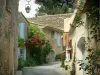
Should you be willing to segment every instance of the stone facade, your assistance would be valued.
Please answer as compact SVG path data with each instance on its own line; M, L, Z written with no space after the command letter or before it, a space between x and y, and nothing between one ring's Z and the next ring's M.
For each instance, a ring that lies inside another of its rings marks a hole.
M64 30L68 32L67 37L67 39L65 40L67 44L66 43L66 57L65 64L68 68L69 71L72 71L73 67L72 65L74 61L75 65L75 74L78 75L85 75L85 71L81 69L82 70L79 70L80 66L78 65L81 63L85 63L85 56L86 58L85 51L86 53L85 48L85 39L86 35L85 37L86 33L85 31L86 31L85 27L86 23L86 15L84 14L83 13L81 17L82 19L83 23L84 21L84 25L77 27L70 27L70 24L73 23L74 19L76 15L76 11L74 14L73 12L73 18L70 18L69 21L70 19L69 23L67 23L68 19L66 19L65 21L66 21L64 25L66 25L65 28L67 30ZM72 44L71 49L68 49L67 46L69 46L69 44L68 44L70 40L72 40ZM68 57L69 51L72 50L72 55L70 54L71 57ZM75 57L75 62L74 60ZM68 59L69 58L71 59Z
M88 37L93 36L93 33L92 35L89 33L89 30L92 30L87 28L87 26L91 25L91 22L92 18L90 19L87 18L87 14L85 13L89 10L88 9L92 7L93 5L92 5L88 3L89 1L87 0L86 1L86 3L84 7L85 7L82 12L81 16L82 22L83 20L83 25L76 27L71 27L70 24L73 23L74 19L69 23L67 25L67 20L68 21L67 19L64 25L66 25L65 27L66 31L69 30L68 33L69 31L69 39L66 40L72 40L72 46L73 52L72 59L69 61L65 61L65 65L69 66L68 67L68 70L71 71L73 67L72 68L73 61L75 63L75 75L89 75L91 74L86 74L87 71L82 70L84 69L79 70L81 66L80 67L80 63L90 64L88 62L88 60L85 60L86 58L91 52L87 51L89 47L90 48L95 49L100 49L100 43L99 45L100 41L97 41L93 38L92 38L90 43L90 39L89 41ZM97 3L95 1L95 0L90 1L92 2L93 2L93 4ZM74 60L74 55L75 57L75 61L72 60ZM81 67L86 67L84 65ZM88 44L89 45L86 44L87 42ZM100 61L99 62L100 64Z
M25 24L24 29L24 36L25 38L23 39L27 40L28 38L28 27L29 23L25 17L20 11L18 16L19 20L19 24L22 23L24 23Z
M44 31L42 32L44 33L47 40L50 40L50 42L52 46L53 50L55 53L55 55L58 54L62 53L62 50L60 46L57 46L57 40L55 39L54 38L55 35L53 35L57 32L58 35L60 35L60 40L59 40L62 46L62 40L61 42L62 38L61 38L64 28L64 19L67 17L68 18L73 14L71 13L68 14L63 14L51 15L47 15L35 17L29 19L30 22L35 24L39 26L38 27L42 30L40 31ZM53 31L54 34L52 34Z
M44 28L43 31L46 39L50 41L52 48L55 54L55 55L60 54L62 53L62 49L61 51L62 45L60 46L57 45L57 41L58 40L54 39L54 34L53 36L52 31L55 33L56 32L60 34L61 34L60 38L62 35L62 32L58 32L50 29ZM58 41L61 41L61 37L60 40ZM60 42L61 44L63 43L61 42Z
M70 39L72 39L72 47L74 51L75 57L75 64L76 70L75 68L76 74L77 75L85 75L86 74L84 70L83 69L79 70L80 67L79 64L84 63L85 63L85 58L86 56L85 51L86 53L85 48L85 37L86 33L85 32L86 30L84 26L79 26L81 27L76 27L74 31L73 32L69 31L71 32L70 35ZM83 13L82 18L85 26L86 22L86 15L84 14ZM73 60L72 60L68 63L72 63L69 65L71 68L72 64ZM74 59L74 54L73 57Z
M1 42L0 49L0 74L3 75L14 75L14 73L17 69L17 63L18 65L17 60L17 26L18 26L17 22L19 21L17 21L18 17L17 19L18 15L17 16L18 12L17 10L18 10L17 6L18 8L18 0L0 0L0 44Z
M25 17L20 11L18 15L19 20L18 33L18 34L20 37L21 38L25 40L25 42L28 38L28 27L29 23ZM25 61L26 59L26 48L24 47L20 48L19 46L18 51L18 56L19 58L22 57Z

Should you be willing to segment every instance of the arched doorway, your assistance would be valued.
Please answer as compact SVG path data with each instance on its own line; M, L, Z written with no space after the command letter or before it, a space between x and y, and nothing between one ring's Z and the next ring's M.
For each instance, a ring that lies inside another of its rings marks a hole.
M77 45L77 46L79 49L82 55L81 54L82 58L82 62L80 62L85 64L85 37L81 37L78 42ZM85 71L83 69L83 75L85 75ZM82 68L84 68L84 65L82 65Z

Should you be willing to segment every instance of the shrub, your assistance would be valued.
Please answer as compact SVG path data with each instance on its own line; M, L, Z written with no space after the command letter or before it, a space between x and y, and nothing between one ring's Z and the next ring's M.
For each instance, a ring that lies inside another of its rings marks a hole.
M23 48L25 47L24 43L24 39L19 36L18 37L18 47Z
M46 58L47 56L50 52L52 48L51 47L49 40L46 40L44 35L37 26L38 25L32 24L31 23L29 29L30 31L28 37L28 38L24 43L26 48L29 52L27 53L30 53L26 55L29 55L27 56L32 58L29 58L28 58L26 62L25 60L25 64L26 66L35 65L40 65L44 63L47 63ZM32 62L34 63L31 63Z
M24 66L28 67L31 66L35 66L36 64L35 60L31 57L27 57L27 59L28 60L24 61Z
M57 54L59 55L56 55L55 59L57 60L61 60L62 58L62 54Z
M62 54L61 57L61 67L65 67L64 60L65 62L65 54Z
M24 60L22 58L18 58L18 70L21 70L24 66Z
M36 66L37 65L36 61L34 61L36 60L31 57L27 57L27 60L21 59L23 58L18 58L18 70L23 70L21 69L25 67Z

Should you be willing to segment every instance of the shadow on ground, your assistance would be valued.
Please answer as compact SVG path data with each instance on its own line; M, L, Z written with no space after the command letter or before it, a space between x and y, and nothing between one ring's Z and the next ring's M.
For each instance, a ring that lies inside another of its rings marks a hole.
M47 64L41 66L31 67L27 67L23 68L23 74L21 75L68 75L67 71L66 71L60 67L61 63L59 62L55 62Z
M31 69L24 68L24 70L23 75L62 75L54 69L48 68L50 69L45 68L47 69L41 68L29 68Z

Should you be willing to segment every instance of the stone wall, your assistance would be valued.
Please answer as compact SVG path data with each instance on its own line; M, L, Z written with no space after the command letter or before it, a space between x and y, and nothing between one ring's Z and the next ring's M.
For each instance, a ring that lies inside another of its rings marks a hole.
M22 13L19 13L19 15L18 13L19 23L25 23L24 30L24 35L26 41L28 38L28 27L29 23ZM18 33L19 33L19 32L18 31Z
M9 47L9 38L8 40L10 32L9 33L10 28L9 30L11 18L10 15L11 14L7 11L6 10L5 17L5 21L4 19L0 20L0 45L1 43L0 48L0 73L2 73L6 75L8 74L9 65L8 67L9 64L8 61L9 63L9 57L8 59L9 55L9 49L8 51Z
M0 45L1 43L0 48L0 71L1 75L14 75L14 70L17 70L17 63L18 65L17 60L17 25L18 27L17 21L18 23L17 19L19 18L17 18L18 14L17 16L18 10L18 0L0 0L0 10L2 10L2 12L0 12L0 16L1 14L0 19Z
M45 38L49 40L52 46L53 50L55 54L56 55L61 53L63 51L61 51L59 46L57 46L57 42L52 36L51 38L51 34L52 30L47 29L43 29L45 36Z

